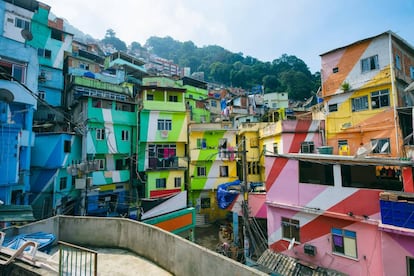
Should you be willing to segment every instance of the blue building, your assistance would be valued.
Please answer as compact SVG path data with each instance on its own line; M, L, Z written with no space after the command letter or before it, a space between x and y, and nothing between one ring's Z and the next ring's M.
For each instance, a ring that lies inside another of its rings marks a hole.
M33 115L37 105L37 89L39 69L37 50L26 43L31 37L30 29L31 23L30 19L38 8L37 1L20 1L16 4L10 4L14 1L0 1L0 120L0 199L4 206L11 205L29 205L30 177L30 169L31 151L34 141L34 137L32 129ZM7 219L0 219L1 222L7 222ZM19 221L18 217L13 221Z

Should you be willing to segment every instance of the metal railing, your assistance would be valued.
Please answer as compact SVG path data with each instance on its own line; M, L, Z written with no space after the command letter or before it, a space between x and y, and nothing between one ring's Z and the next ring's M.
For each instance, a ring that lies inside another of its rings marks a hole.
M71 244L65 242L59 241L59 275L92 275L97 276L97 261L98 252L93 250Z

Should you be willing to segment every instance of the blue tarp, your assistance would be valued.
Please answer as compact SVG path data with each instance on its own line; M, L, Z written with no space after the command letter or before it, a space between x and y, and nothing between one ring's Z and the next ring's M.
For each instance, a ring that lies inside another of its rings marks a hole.
M217 200L219 208L224 209L225 209L230 206L230 205L236 198L239 193L239 191L235 190L228 190L228 187L240 185L241 181L239 180L235 180L235 181L222 184L218 185L217 196Z
M21 234L16 236L9 239L6 238L3 243L3 246L6 247L16 250L22 246L25 242L29 241L33 241L39 244L38 246L38 250L45 252L47 252L50 248L53 243L56 239L55 235L51 233L37 232L36 233L26 234ZM31 248L26 248L27 251Z

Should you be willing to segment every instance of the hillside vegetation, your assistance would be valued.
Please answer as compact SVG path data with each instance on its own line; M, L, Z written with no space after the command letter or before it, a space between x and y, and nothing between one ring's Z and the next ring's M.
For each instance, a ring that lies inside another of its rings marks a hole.
M281 57L275 59L271 62L263 62L251 56L245 56L241 53L234 53L216 45L212 45L201 47L197 47L192 41L180 42L168 36L164 38L153 36L146 41L145 46L141 46L138 42L132 42L129 48L129 51L140 54L144 58L151 54L170 60L182 67L190 67L192 72L204 72L205 81L212 82L234 87L238 87L249 90L259 85L265 87L265 93L272 92L287 92L290 99L302 101L310 97L315 94L320 86L320 72L312 74L304 61L294 55L283 54ZM117 49L123 51L127 49L126 43L116 37L115 33L112 29L108 29L105 38L100 41L105 44L110 44Z

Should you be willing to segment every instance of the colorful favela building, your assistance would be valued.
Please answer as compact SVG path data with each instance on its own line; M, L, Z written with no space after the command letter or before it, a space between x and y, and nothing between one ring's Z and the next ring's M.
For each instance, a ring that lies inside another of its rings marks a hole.
M0 112L0 197L2 208L0 222L5 223L33 219L31 208L29 205L31 152L35 138L32 130L33 116L37 106L37 91L39 64L37 50L26 43L33 38L31 31L32 18L40 11L37 1L30 1L14 3L14 1L0 1ZM8 209L14 206L19 210L9 215ZM30 208L23 207L19 209L20 204Z
M178 193L185 190L186 180L186 172L188 164L187 153L187 126L188 116L186 111L185 98L186 89L177 87L174 80L163 77L158 78L144 78L139 97L140 106L139 119L139 143L137 147L140 194L142 198L158 198L167 196ZM185 199L181 208L187 206Z
M379 35L356 42L321 55L322 61L322 95L326 118L326 137L323 132L310 134L294 132L289 140L283 141L283 147L290 150L277 154L267 154L266 159L266 179L268 215L268 241L270 249L292 256L298 268L305 263L313 267L325 267L350 275L410 275L413 271L414 248L412 208L413 202L413 162L410 153L412 142L412 91L405 89L413 80L414 52L412 46L390 31Z
M239 179L237 172L237 152L239 148L236 137L237 133L237 129L233 128L231 123L227 122L219 123L189 124L188 129L189 140L188 149L190 158L188 171L189 175L189 183L188 188L190 203L196 208L197 213L203 215L207 221L214 221L218 219L223 219L226 215L227 211L218 208L216 196L217 189L220 184L232 182Z
M136 159L135 155L137 144L137 119L136 104L134 94L134 84L128 83L129 77L138 78L145 73L141 63L131 57L115 53L109 57L104 70L96 71L99 63L104 61L91 49L79 48L75 55L71 55L66 58L67 69L69 73L66 78L66 107L71 111L74 124L73 128L82 139L81 148L81 159L75 160L70 166L75 177L75 185L82 195L77 214L102 216L128 214L130 206L136 208L136 202L137 198L135 185L132 178L135 174ZM132 75L131 71L135 71L136 75Z

